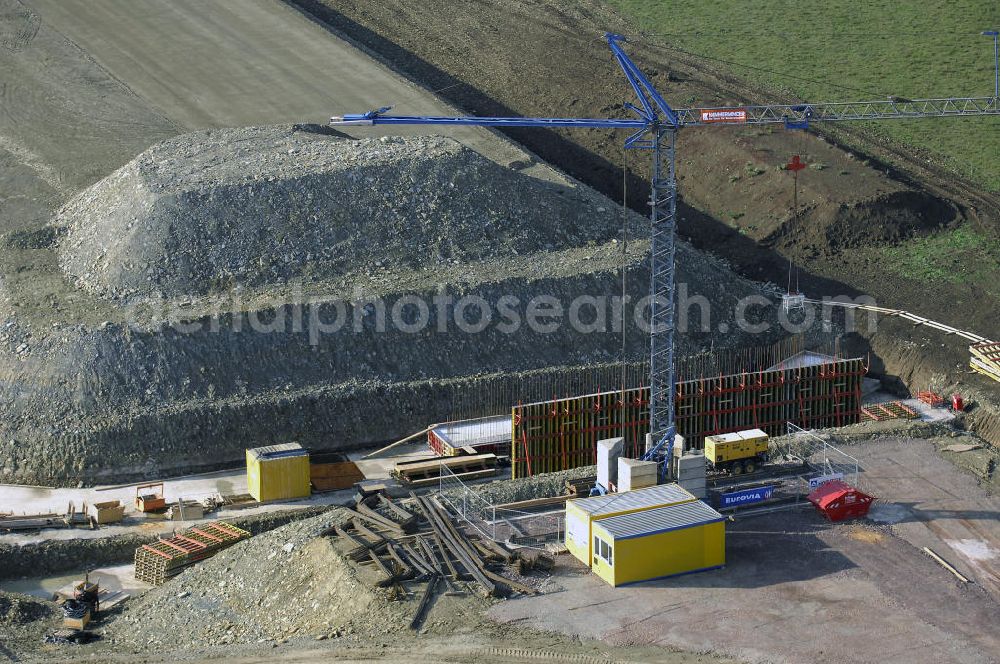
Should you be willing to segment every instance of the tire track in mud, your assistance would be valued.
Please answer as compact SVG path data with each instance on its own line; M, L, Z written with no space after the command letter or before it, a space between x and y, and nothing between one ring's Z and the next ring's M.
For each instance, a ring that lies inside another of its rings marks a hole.
M41 25L41 18L28 8L19 0L1 0L0 5L0 46L12 52L16 52L28 46L36 37Z
M21 163L33 171L48 185L57 192L66 193L71 190L63 181L58 172L47 163L36 153L27 147L0 133L0 149L4 150L11 154Z

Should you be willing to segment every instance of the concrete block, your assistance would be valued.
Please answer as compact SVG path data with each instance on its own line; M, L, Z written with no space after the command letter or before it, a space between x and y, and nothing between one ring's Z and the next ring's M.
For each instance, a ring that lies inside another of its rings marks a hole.
M658 464L654 461L644 461L635 459L619 458L618 463L618 480L617 484L619 492L623 492L656 485L658 477Z
M610 439L601 440L597 441L597 483L608 489L612 483L617 485L618 479L618 459L623 454L624 438L618 437Z
M706 475L703 469L687 469L681 468L676 474L677 480L698 479L704 479Z

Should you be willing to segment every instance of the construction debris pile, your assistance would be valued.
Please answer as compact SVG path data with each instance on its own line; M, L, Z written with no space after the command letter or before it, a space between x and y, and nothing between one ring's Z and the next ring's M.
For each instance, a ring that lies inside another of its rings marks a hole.
M322 533L349 517L343 510L333 510L315 517L292 523L244 541L189 569L165 584L127 603L123 614L113 622L107 634L117 647L153 649L178 645L196 648L209 644L276 642L299 635L311 638L355 631L391 631L402 617L394 614L389 602L358 577L358 573Z
M274 643L290 639L343 638L369 639L403 630L441 629L490 597L537 593L554 561L540 552L513 553L494 542L473 537L458 528L435 498L393 500L378 494L359 497L356 503L258 535L226 549L129 602L104 633L119 648L157 648L178 645L199 648L207 644Z
M407 592L400 582L412 579L429 580L420 605L411 622L411 627L418 628L439 581L443 581L451 593L455 592L452 582L471 579L483 595L506 596L513 592L537 594L537 589L523 581L499 574L491 568L491 564L517 565L518 571L525 571L525 560L529 561L528 567L551 568L553 561L540 562L540 556L536 553L527 558L512 553L492 540L480 537L471 538L453 525L447 512L436 497L418 497L411 493L411 501L405 508L381 494L357 500L351 524L343 524L333 529L349 547L349 557L359 562L368 561L381 573L378 586L394 588L394 597L407 597Z
M26 595L5 592L0 594L0 625L8 626L26 624L50 616L53 611L50 606Z
M45 632L54 622L59 610L53 603L18 593L0 591L0 652L11 661L23 661L19 654L21 644L38 644L44 636Z

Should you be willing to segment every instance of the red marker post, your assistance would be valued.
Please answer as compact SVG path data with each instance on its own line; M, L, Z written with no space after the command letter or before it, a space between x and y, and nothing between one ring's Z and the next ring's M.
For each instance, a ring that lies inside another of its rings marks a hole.
M801 308L804 303L804 296L800 293L798 285L798 278L796 273L796 290L793 294L791 290L792 273L793 269L791 258L789 256L789 264L788 285L786 290L786 294L783 298L783 307L787 312L794 308ZM798 227L798 215L797 176L799 171L806 168L806 164L801 161L799 155L794 155L789 163L785 165L785 169L793 172L793 223Z
M799 171L806 168L806 164L800 161L800 155L794 155L789 163L784 167L788 170L793 172L793 218L797 225L798 219L797 188L797 175Z

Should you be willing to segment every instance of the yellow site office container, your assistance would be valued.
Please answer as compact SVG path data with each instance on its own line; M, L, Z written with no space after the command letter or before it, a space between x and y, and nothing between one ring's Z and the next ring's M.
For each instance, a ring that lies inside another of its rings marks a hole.
M567 501L565 516L565 543L570 553L582 562L592 565L592 523L596 520L666 505L690 502L696 500L695 496L676 484L666 484L620 493L615 493Z
M306 497L310 496L310 464L309 453L297 443L284 444L251 449L246 450L247 472L247 480L249 492L256 500L261 502Z
M593 523L593 572L612 586L617 586L718 568L725 564L725 523L722 515L701 501L684 503L649 509L599 520Z

